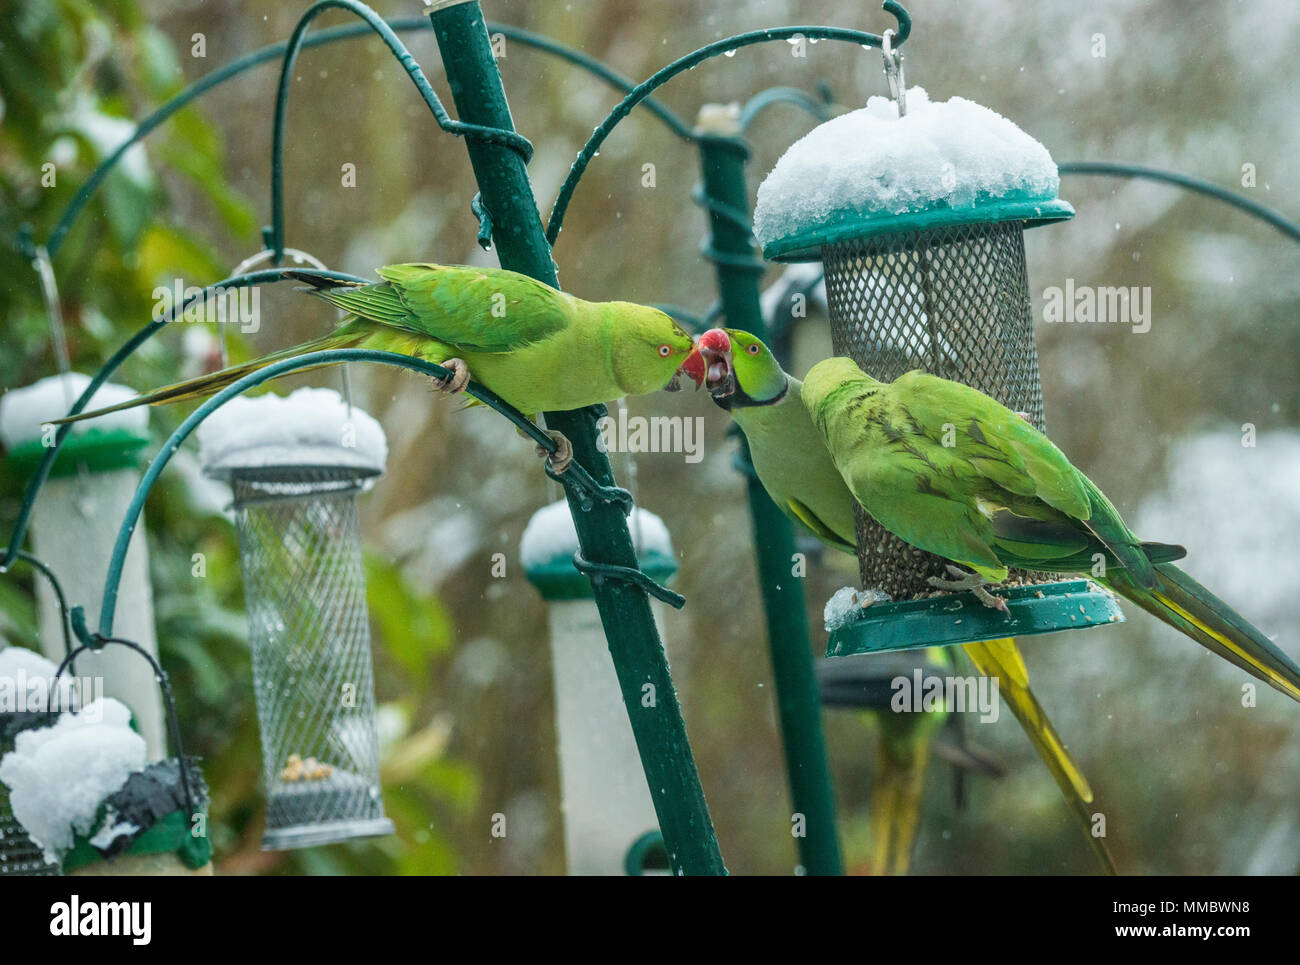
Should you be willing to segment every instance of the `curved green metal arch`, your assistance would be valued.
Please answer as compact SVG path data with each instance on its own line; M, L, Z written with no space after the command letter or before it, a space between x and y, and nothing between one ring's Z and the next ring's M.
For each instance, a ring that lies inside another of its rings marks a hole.
M204 302L219 290L232 290L284 280L288 277L283 269L268 269L231 277L205 287L170 311L164 318L151 320L138 330L98 370L68 411L67 416L79 414L102 385L137 348L168 324L183 316L192 305ZM27 481L19 513L12 531L8 549L0 563L0 572L4 572L19 555L36 497L47 478L72 427L66 423L58 427L53 443ZM321 272L305 269L294 269L300 274L317 274L366 284L369 280L338 272Z
M881 47L883 38L875 34L844 28L805 25L762 29L727 37L697 49L665 66L639 85L624 98L595 130L577 156L552 208L545 235L547 242L553 247L562 227L564 217L577 184L608 135L636 106L658 88L680 74L715 56L757 44L800 37L809 39L851 42L864 47ZM905 9L895 0L885 0L883 8L894 16L898 22L897 36L893 40L894 48L900 47L910 33L911 21Z
M290 45L287 41L256 50L212 72L189 85L142 120L129 138L111 152L94 170L66 207L45 245L51 258L57 253L79 215L107 176L131 147L141 141L177 112L203 94L230 79L260 64L283 57ZM529 47L543 51L584 69L623 93L632 91L634 84L597 60L557 42L517 27L489 22L487 29ZM307 36L300 45L301 50L374 33L373 29L367 22L325 29ZM688 139L694 138L690 126L656 100L649 98L641 103L679 136ZM398 33L431 29L431 22L425 18L394 18L384 21L390 29Z
M1300 241L1300 226L1277 212L1254 201L1200 178L1138 164L1122 162L1067 162L1058 165L1058 173L1068 175L1094 175L1114 177L1142 178L1172 185L1204 195L1239 209L1270 224L1292 240Z
M346 362L375 362L415 371L439 379L446 379L451 373L441 366L397 353L360 349L336 349L309 353L269 365L247 375L218 392L187 417L164 443L144 474L128 507L111 555L101 603L98 636L105 638L111 637L119 587L126 554L149 492L179 447L202 421L232 398L275 377L298 370L322 365ZM506 417L540 446L553 453L556 449L555 442L524 416L494 393L472 381L466 391L472 396ZM570 472L577 468L576 463L570 466ZM78 628L74 615L74 629Z

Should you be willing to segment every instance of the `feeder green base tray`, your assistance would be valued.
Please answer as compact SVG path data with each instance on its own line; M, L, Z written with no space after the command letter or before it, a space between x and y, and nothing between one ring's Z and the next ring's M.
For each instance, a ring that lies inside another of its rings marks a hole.
M1112 594L1088 580L1080 579L1047 584L1029 585L994 592L1008 602L1009 615L985 606L967 592L917 600L875 604L863 610L861 616L831 631L826 657L954 645L987 640L1034 635L1124 622L1124 617Z

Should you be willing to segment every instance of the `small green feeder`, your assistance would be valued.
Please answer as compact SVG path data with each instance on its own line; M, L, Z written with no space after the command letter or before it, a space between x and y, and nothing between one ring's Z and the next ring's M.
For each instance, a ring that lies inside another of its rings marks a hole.
M932 103L922 88L911 88L904 99L871 98L866 106L820 125L788 150L758 190L754 229L767 259L784 262L823 261L834 353L852 358L875 378L888 381L916 368L973 386L1023 414L1040 430L1045 424L1023 239L1023 229L1072 218L1074 209L1059 197L1056 166L1045 148L1004 117L962 98ZM874 603L861 617L832 630L827 656L951 644L1099 625L1124 619L1112 596L1092 583L1013 571L1012 582L1026 585L1006 594L1011 616L984 608L966 595L936 595L928 577L947 577L945 561L909 546L858 509L857 518L861 586L881 591L894 602Z
M119 525L139 483L142 450L150 443L147 408L140 407L73 424L66 434L47 481L32 509L31 546L34 553L57 575L67 601L86 605L88 620L97 622L106 568L119 532ZM8 392L0 400L0 434L10 463L22 476L29 476L47 454L55 433L51 420L62 417L90 384L90 376L69 371ZM76 668L81 675L103 678L105 695L119 699L132 709L153 761L167 754L164 711L148 664L118 651L86 654ZM142 527L133 532L118 588L116 632L158 654L147 541ZM38 580L37 591L43 654L56 662L65 657L61 606L51 586ZM105 382L86 405L89 410L130 400L138 394L126 386Z
M578 542L568 504L563 499L536 512L521 537L520 558L527 577L547 601L560 764L567 869L570 875L650 874L667 867L658 822L589 579L574 567ZM666 585L679 569L667 530L658 516L637 507L629 522L641 569L654 580ZM651 600L652 609L662 639L662 603Z

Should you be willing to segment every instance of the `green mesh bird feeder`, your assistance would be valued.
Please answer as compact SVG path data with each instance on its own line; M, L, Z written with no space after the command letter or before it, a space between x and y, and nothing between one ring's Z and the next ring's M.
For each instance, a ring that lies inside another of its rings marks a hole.
M521 537L520 558L526 574L548 604L567 869L570 875L644 874L668 870L657 819L589 579L573 563L579 548L572 516L563 499L536 512ZM628 521L641 568L653 580L666 584L678 569L669 534L659 517L637 507ZM662 638L663 603L652 601L652 610Z
M154 656L136 643L115 638L103 642L127 658L144 663L160 692L175 756L152 762L132 710L116 699L101 696L97 678L67 676L73 657L89 656L90 646L77 647L58 668L33 653L12 648L0 653L0 691L6 679L26 677L25 699L43 689L50 710L0 714L5 731L0 762L0 785L4 785L7 817L19 823L29 848L27 873L117 876L211 874L211 845L207 833L208 792L196 760L183 756L179 727L168 682Z
M32 508L31 541L33 551L58 576L66 600L87 605L91 621L96 619L104 582L104 561L110 557L122 518L140 480L141 449L149 443L147 408L137 408L71 426L39 499ZM85 374L69 372L8 392L0 401L0 432L10 464L21 477L29 476L49 450L54 434L50 420L62 417L91 381ZM122 652L86 653L76 666L79 674L103 678L104 693L130 706L153 760L161 759L166 752L164 712L148 663ZM149 558L144 531L133 533L120 581L118 633L157 653ZM37 581L42 650L47 658L60 662L66 654L60 601L49 583ZM137 396L131 388L107 382L94 394L90 407L108 406Z
M387 443L378 422L330 389L302 388L286 396L235 397L201 424L198 435L205 474L231 484L247 611L267 802L264 850L295 848L394 833L381 801L369 619L359 533L357 494L369 488L386 467Z
M1023 239L1024 228L1070 219L1074 209L1058 197L1058 172L1047 149L1003 116L961 97L933 102L922 88L903 88L900 56L886 47L886 68L895 97L871 97L866 106L821 124L787 150L758 190L754 229L766 258L781 262L823 262L833 349L884 382L916 368L975 387L1022 414L1041 430L1045 425ZM1044 575L1013 571L1006 597L1011 616L988 610L967 594L937 595L928 578L950 578L943 561L898 539L857 508L860 577L864 588L879 591L895 602L877 603L832 631L828 655L920 647L1049 632L1122 620L1112 596L1085 580L1058 581Z

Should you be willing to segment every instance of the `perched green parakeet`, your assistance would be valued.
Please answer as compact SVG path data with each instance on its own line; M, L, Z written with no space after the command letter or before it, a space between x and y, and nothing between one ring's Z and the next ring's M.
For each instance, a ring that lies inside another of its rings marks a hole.
M448 367L455 373L448 386L453 392L464 388L470 376L530 417L547 410L567 410L667 388L680 371L700 384L705 374L691 335L660 310L626 302L588 302L510 270L429 264L402 264L377 269L383 282L362 284L306 275L295 276L313 285L312 293L350 314L333 333L304 344L157 391L122 404L75 417L82 419L141 404L162 404L211 395L250 372L278 361L326 349L361 348L399 353Z
M737 329L714 329L701 335L697 344L707 368L706 385L718 405L728 410L745 435L755 470L766 491L785 514L826 544L849 553L856 553L854 498L805 405L805 385L785 372L766 345L754 335ZM965 644L963 648L980 674L999 678L999 693L1006 700L1073 811L1104 869L1111 874L1116 870L1103 842L1092 834L1092 790L1030 688L1026 669L1014 639Z
M850 358L820 361L806 376L802 399L850 490L873 518L905 542L970 569L987 581L1005 580L1008 567L1089 575L1255 677L1300 701L1300 667L1244 618L1169 561L1186 555L1181 547L1142 542L1128 528L1108 499L1040 432L1015 413L973 388L914 370L886 385L866 375ZM1092 573L1096 553L1105 561L1104 577Z

